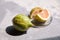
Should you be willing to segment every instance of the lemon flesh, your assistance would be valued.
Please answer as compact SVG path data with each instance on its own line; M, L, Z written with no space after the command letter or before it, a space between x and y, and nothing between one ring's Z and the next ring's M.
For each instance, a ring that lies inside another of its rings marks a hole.
M38 13L42 11L42 8L38 7L36 7L32 9L30 13L30 17L31 19Z

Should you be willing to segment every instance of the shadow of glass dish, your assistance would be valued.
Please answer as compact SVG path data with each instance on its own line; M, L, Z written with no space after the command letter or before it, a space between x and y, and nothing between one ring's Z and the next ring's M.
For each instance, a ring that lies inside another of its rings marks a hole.
M51 23L53 18L52 19L52 15L47 21L42 23L43 22L39 22L35 20L30 21L35 25L32 27L36 28L39 27L43 27L47 26Z
M21 35L26 34L26 31L22 31L24 32L16 30L14 27L15 26L9 26L6 28L6 32L10 35L14 36L18 36Z

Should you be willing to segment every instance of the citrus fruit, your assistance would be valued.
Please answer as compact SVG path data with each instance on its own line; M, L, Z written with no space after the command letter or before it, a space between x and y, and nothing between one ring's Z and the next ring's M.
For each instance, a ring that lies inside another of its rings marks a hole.
M38 13L42 11L42 8L38 7L36 7L32 9L30 13L30 18L32 18Z
M39 8L36 8L32 9L31 13L30 14L30 18L34 19L35 20L40 22L44 22L47 21L50 16L50 15L47 9L43 9L38 7Z
M22 14L19 14L15 16L12 21L15 29L19 30L20 31L26 31L31 25L32 27L32 24L29 18L26 16Z

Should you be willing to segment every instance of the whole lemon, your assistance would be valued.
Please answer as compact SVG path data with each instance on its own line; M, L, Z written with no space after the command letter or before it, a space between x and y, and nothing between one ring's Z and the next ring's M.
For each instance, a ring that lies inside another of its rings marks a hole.
M21 31L27 31L28 28L32 26L33 26L33 25L28 17L22 14L19 14L15 16L12 21L15 29Z

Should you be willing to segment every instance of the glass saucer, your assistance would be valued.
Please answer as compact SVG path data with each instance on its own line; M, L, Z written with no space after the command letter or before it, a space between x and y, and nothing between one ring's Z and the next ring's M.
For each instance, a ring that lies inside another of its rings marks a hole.
M42 27L47 26L52 22L53 17L51 15L50 17L47 21L42 23L43 22L38 22L34 20L30 21L35 25L32 27L36 27L39 26L37 27L44 26Z

